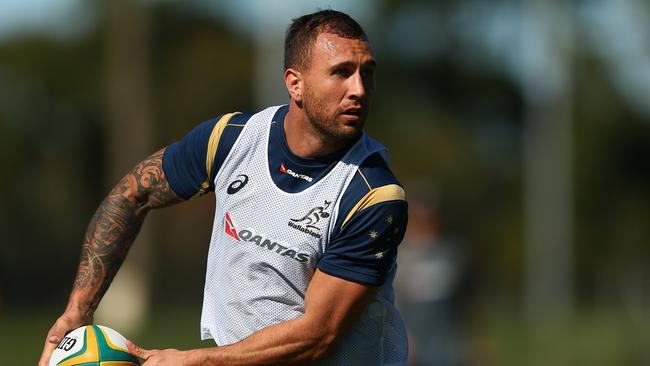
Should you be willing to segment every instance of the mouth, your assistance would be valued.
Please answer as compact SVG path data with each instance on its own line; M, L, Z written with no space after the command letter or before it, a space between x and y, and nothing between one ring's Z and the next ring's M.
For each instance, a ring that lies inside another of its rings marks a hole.
M341 114L344 118L348 120L355 121L359 119L363 116L363 109L361 108L351 108L344 110Z

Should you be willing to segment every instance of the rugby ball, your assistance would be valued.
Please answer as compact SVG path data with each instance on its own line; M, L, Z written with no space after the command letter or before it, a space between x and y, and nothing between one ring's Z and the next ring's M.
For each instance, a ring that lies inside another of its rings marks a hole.
M140 365L139 359L129 354L126 347L126 340L121 334L110 328L99 325L88 325L76 329L66 335L57 346L52 355L49 362L49 366L63 366L86 365L101 366L99 365L112 366L125 366Z

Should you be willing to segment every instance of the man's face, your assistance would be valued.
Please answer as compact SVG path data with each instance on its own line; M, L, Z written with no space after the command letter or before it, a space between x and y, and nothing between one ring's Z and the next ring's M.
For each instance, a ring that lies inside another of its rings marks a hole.
M303 72L304 83L302 100L305 112L309 120L317 130L333 141L355 140L361 133L369 110L371 97L374 91L374 79L375 61L368 42L364 40L344 38L331 33L320 33L311 49L311 59L308 67Z

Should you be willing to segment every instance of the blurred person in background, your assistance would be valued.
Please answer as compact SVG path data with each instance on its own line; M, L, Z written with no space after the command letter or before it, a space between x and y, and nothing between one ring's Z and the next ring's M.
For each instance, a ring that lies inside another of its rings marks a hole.
M423 184L409 185L410 198L409 203L409 225L399 255L399 267L395 285L398 303L402 311L409 335L410 351L409 363L414 366L449 366L466 365L461 336L461 294L466 264L466 258L457 244L442 237L441 220L438 205L433 197L433 188Z
M405 330L393 299L392 282L395 275L397 248L406 230L407 208L403 190L388 167L385 148L362 132L374 89L375 60L367 37L358 23L345 14L329 9L295 19L288 29L285 44L285 82L291 99L288 105L271 107L255 114L229 113L199 125L180 141L153 154L128 173L103 202L92 219L82 249L80 265L67 308L49 331L39 365L45 366L54 348L67 332L93 321L93 314L139 231L147 212L214 191L217 204L208 260L201 326L201 339L214 339L218 347L190 350L145 350L127 341L130 353L145 360L145 365L297 364L368 365L406 365L408 347Z

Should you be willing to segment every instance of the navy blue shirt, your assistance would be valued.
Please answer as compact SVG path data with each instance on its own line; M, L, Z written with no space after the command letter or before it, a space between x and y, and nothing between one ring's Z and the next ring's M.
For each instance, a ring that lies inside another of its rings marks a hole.
M407 225L407 204L403 197L391 196L366 207L359 204L368 200L369 196L383 188L399 184L383 158L377 153L368 157L360 166L342 198L339 215L330 241L324 254L318 262L318 268L325 273L350 281L376 286L382 285L395 262L398 245L402 239ZM214 190L213 181L251 114L236 114L224 125L216 125L221 116L202 123L189 132L182 140L168 146L163 157L163 170L171 187L179 197L186 199ZM269 170L273 180L280 189L291 193L300 192L317 182L331 170L346 151L316 158L304 158L294 155L289 149L284 132L284 119L289 107L285 106L278 110L271 125L268 149ZM220 133L211 169L206 169L210 140Z

